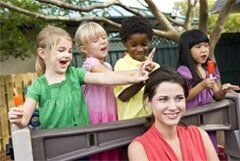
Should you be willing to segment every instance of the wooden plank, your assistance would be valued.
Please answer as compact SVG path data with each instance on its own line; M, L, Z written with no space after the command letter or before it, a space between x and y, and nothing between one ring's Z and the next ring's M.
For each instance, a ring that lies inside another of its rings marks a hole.
M2 125L2 119L1 114L3 109L2 108L5 104L5 97L4 84L4 80L3 76L0 76L0 151L4 150L3 149L3 145L2 130L3 132Z
M1 124L1 139L2 145L1 145L3 150L5 150L6 146L4 145L8 144L8 140L10 135L10 131L8 119L8 110L6 100L7 100L6 95L6 86L4 85L5 83L5 78L3 77L1 77L0 81L1 83L0 85L1 89L0 87L1 99L0 108L1 114L0 112Z
M13 100L14 93L13 92L13 88L17 88L18 93L23 95L21 96L24 96L25 95L24 90L24 88L30 85L31 80L38 78L36 73L27 73L25 74L17 74L0 76L0 150L5 150L5 146L8 142L8 139L11 133L10 128L10 124L8 120L8 112L11 107L15 106Z

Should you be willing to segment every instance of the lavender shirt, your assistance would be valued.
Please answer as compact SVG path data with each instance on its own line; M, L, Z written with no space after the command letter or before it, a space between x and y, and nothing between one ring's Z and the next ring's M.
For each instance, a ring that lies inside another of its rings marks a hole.
M210 103L212 100L213 94L213 90L209 88L202 90L196 97L191 100L187 102L187 108L192 108L200 105L204 105ZM188 67L181 65L177 70L186 80L188 84L189 88L189 89L193 88L193 77L191 72ZM219 74L218 70L216 70L216 74L213 75L218 79L219 79ZM208 78L209 76L209 75L207 71L206 72Z

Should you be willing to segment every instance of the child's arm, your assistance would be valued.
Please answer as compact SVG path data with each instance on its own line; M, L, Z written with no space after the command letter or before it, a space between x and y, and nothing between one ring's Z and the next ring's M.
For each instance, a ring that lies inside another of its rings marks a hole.
M34 110L37 104L37 103L34 99L30 98L27 97L25 102L22 107L12 107L9 111L8 115L9 117L9 121L17 126L17 127L22 128L26 127L28 124Z
M221 88L220 82L219 84L217 83L216 82L213 89L214 93L214 96L213 96L215 100L221 100L225 98L223 97L227 94L225 93L231 93L237 91L239 91L240 89L240 87L236 85L231 85L233 84L227 83L223 84Z
M144 71L140 71L133 75L132 75L115 72L96 73L87 72L86 76L84 78L84 82L88 84L98 84L115 85L119 85L135 83L144 81L148 79L148 72Z
M189 90L189 96L187 97L187 101L189 101L193 99L203 90L207 88L213 88L213 87L215 83L216 78L212 77L211 78L207 78L202 81Z
M138 83L132 85L128 87L120 93L118 97L122 102L126 102L127 101L137 94L145 84L142 82Z
M125 89L120 93L118 97L122 102L126 102L127 101L137 94L145 84L142 82L138 83L137 83L130 86ZM153 59L155 52L156 49L154 48L148 56L146 60L142 65L140 69L140 70L144 70L150 72L152 72L155 66L153 63Z

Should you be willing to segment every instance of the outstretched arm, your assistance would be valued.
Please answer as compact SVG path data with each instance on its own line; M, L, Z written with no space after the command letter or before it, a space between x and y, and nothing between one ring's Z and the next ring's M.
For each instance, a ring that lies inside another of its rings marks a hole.
M88 72L85 77L84 80L85 83L90 84L100 84L113 85L117 85L130 84L144 81L148 79L148 72L144 71L138 71L140 72L135 72L137 73L133 75L129 74L121 73L117 72L113 72L97 73L92 73Z
M137 142L138 141L133 141L128 147L128 157L129 161L148 161L148 159L144 149L141 143Z
M226 83L221 86L220 83L218 86L217 82L214 89L213 88L214 92L214 98L215 100L219 100L223 99L227 92L228 93L234 93L235 91L239 91L240 89L240 87L236 85L233 85L229 83Z

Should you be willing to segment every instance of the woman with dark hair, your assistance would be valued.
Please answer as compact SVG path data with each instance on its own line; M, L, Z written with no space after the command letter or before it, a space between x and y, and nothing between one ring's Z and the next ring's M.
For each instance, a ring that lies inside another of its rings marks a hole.
M218 100L222 100L227 92L232 92L235 90L240 90L238 86L227 83L221 86L220 82L218 69L213 65L213 71L217 72L210 74L207 69L207 64L211 59L209 56L209 40L206 34L199 30L190 30L185 32L180 36L179 43L179 51L178 72L186 79L189 89L189 95L187 98L187 108L193 108L197 106L207 104L213 101L213 99ZM217 151L217 145L216 132L212 130L209 134L214 145Z
M145 86L144 95L144 103L153 110L154 122L150 129L146 133L141 136L136 138L128 147L128 155L130 161L155 161L159 160L166 161L177 161L175 160L184 161L217 161L219 160L212 144L206 132L198 127L192 126L181 126L179 123L186 109L186 101L185 99L188 95L188 87L184 78L177 72L171 69L165 68L159 68L150 74Z

